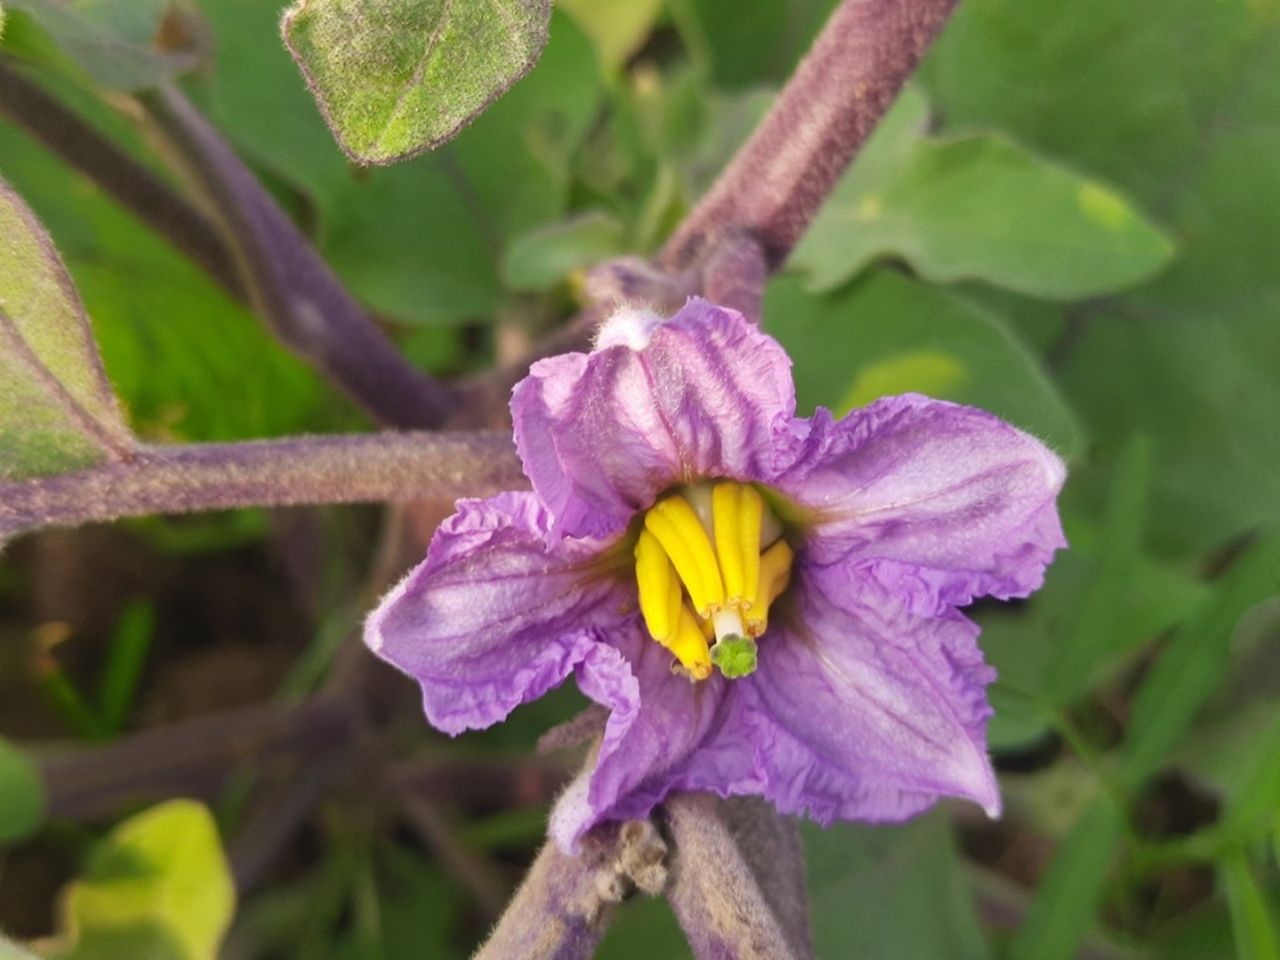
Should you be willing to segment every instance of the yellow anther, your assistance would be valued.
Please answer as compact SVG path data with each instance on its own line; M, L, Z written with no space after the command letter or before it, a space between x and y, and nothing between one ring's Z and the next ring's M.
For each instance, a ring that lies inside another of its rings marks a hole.
M709 644L692 612L682 605L680 609L677 629L673 638L662 643L676 658L695 680L703 680L710 676L712 669Z
M688 591L696 612L705 618L724 604L725 598L723 583L712 544L696 513L686 500L677 495L662 500L646 513L644 523L645 529L652 534L665 552Z
M679 598L679 586L669 559L656 538L646 530L641 530L635 549L636 576L641 614L651 636L661 641L673 635L677 623L670 599L673 586Z
M763 499L754 487L730 481L716 484L712 500L716 547L724 582L726 596L729 603L742 608L749 606L753 601L758 588L761 535L764 513Z
M759 569L758 586L752 603L746 615L747 632L757 638L767 630L769 609L772 603L786 588L789 582L794 553L786 541L780 539L759 557Z

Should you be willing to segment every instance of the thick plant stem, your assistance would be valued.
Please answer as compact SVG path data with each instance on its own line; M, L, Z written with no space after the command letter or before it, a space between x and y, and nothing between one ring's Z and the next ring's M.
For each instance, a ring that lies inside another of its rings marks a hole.
M779 912L762 889L761 883L739 844L717 810L717 798L706 794L675 794L664 804L674 847L668 898L697 960L806 960L811 956L805 911L789 909ZM805 923L805 929L789 931L782 925L787 922ZM789 866L784 863L776 866L786 872Z
M105 745L36 751L43 781L46 785L49 816L60 819L89 820L114 816L127 804L154 801L174 796L212 796L236 764L273 758L313 755L347 746L359 721L361 705L351 696L320 696L299 704L272 703L250 706L137 732Z
M381 423L403 428L438 428L457 405L452 390L415 368L388 339L222 137L178 89L169 86L144 96L164 148L210 202L210 213L218 219L235 258L239 276L257 312L284 344L323 372Z
M447 499L488 494L527 486L509 437L501 433L387 433L382 434L319 436L238 443L140 448L130 460L57 476L0 484L0 540L41 527L74 525L156 513L180 513L241 507L400 501L423 497Z
M774 269L784 261L846 167L882 117L943 26L956 0L845 0L834 13L760 125L698 205L666 243L661 257L669 269L683 269L702 259L726 234L749 232L762 245L768 265Z
M152 171L119 148L111 140L0 58L0 113L5 114L53 152L90 179L202 269L231 294L243 300L246 296L238 278L233 256L210 219Z
M473 960L590 960L603 935L613 911L612 898L601 896L601 858L586 853L576 857L565 854L552 842L547 842L489 938L474 956Z

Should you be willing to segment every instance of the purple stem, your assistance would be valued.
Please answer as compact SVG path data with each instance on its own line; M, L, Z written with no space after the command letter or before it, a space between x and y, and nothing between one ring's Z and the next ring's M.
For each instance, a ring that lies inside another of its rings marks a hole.
M487 941L474 955L473 960L591 960L613 911L613 903L601 897L603 858L589 851L578 857L566 855L553 842L548 842L539 854Z
M123 806L175 796L212 796L229 772L240 763L300 755L307 757L349 743L359 719L360 705L349 696L319 696L300 704L261 704L142 731L102 746L37 750L42 779L47 784L49 816L58 819L91 820L116 816Z
M146 95L145 102L176 160L207 195L235 254L239 274L256 308L282 342L326 374L370 414L385 424L405 428L433 428L441 426L457 405L454 393L410 364L353 297L217 131L177 89L165 87Z
M800 960L808 955L808 930L787 932L737 842L720 815L717 798L706 794L675 794L666 801L667 818L675 848L667 896L697 960L734 960L747 956L769 957L778 960ZM789 865L779 864L779 869L789 873Z
M126 462L110 463L71 474L0 484L0 540L40 527L67 526L156 513L178 513L255 506L401 501L425 497L447 499L482 495L527 486L508 434L499 433L386 433L381 434L318 436L238 443L143 447Z
M784 261L859 148L888 109L924 53L941 30L956 0L845 0L834 13L762 122L710 190L663 247L662 260L670 269L686 268L705 256L725 236L742 231L752 234L761 245L768 265L774 269Z

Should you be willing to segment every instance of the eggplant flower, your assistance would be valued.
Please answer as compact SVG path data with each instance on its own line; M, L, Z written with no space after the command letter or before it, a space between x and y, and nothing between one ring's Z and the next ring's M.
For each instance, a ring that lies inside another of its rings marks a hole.
M957 609L981 596L1022 597L1037 589L1055 550L1065 545L1054 501L1066 476L1062 462L1040 442L987 412L916 395L888 397L838 419L821 407L809 419L797 418L789 358L778 343L732 311L695 298L671 319L627 308L604 323L593 350L539 360L512 393L515 442L533 490L461 501L430 543L426 559L385 598L367 621L366 641L373 651L420 683L427 720L449 735L490 725L574 675L581 692L610 711L592 769L563 795L552 813L551 834L568 852L598 822L643 817L672 790L763 795L781 811L815 818L896 821L915 815L945 796L967 797L995 816L1001 800L986 748L987 684L995 677L976 644L978 628Z

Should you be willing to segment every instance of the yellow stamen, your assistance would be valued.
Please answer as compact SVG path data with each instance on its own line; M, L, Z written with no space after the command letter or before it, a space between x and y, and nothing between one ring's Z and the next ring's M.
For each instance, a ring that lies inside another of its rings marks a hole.
M724 580L727 602L740 609L748 607L752 603L758 588L760 551L764 509L763 499L754 487L729 481L715 485L712 499L716 548Z
M724 587L715 553L707 533L693 509L684 498L676 495L662 500L646 513L644 523L645 529L652 534L665 552L688 591L696 612L705 618L725 603Z
M677 659L695 680L705 680L712 673L712 665L708 640L703 634L694 615L683 604L680 609L677 629L674 637L663 644Z
M680 597L680 587L670 561L656 538L646 530L641 530L635 549L636 575L641 613L650 635L661 642L673 635L676 629L678 609L672 605L671 595L674 588L677 605Z
M780 539L759 557L759 574L757 591L746 617L747 632L757 638L767 630L769 607L786 588L789 582L794 553L786 541Z

